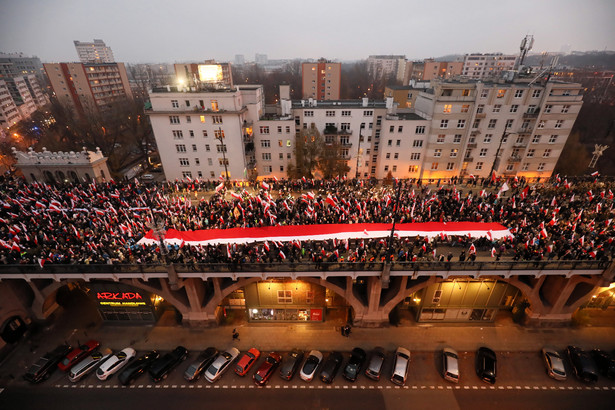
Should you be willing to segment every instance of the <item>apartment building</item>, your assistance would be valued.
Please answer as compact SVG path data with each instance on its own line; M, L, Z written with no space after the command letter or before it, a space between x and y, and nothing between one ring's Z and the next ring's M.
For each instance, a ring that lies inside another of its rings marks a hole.
M390 78L394 78L399 81L402 81L404 77L406 69L406 59L405 55L370 55L367 60L367 69L369 74L375 78L378 79L385 77Z
M436 61L432 59L426 59L424 62L422 80L427 81L434 79L448 79L462 74L464 62L460 61Z
M336 63L328 61L324 59L320 59L317 63L302 63L302 92L303 98L312 98L319 101L328 100L337 100L340 98L341 78L341 63Z
M263 115L264 99L263 88L259 85L243 85L235 88L223 90L195 90L170 86L154 88L150 94L151 108L147 113L151 122L167 180L194 178L205 179L227 178L232 179L247 179L256 166L253 135L254 121Z
M74 41L74 44L79 57L80 62L85 64L94 63L114 63L115 61L111 48L106 45L103 40L95 38L93 42L86 42Z
M0 80L9 81L14 78L26 75L35 75L39 84L44 87L46 78L45 77L43 65L38 57L35 56L31 57L26 56L22 53L0 53Z
M14 125L22 119L20 112L12 96L7 83L5 80L0 80L0 125L1 129L0 132L3 136L8 128Z
M433 88L420 93L416 101L415 109L418 114L430 119L430 133L420 177L431 179L473 175L479 177L490 177L492 169L498 175L546 179L551 175L582 105L582 86L578 84L551 81L541 84L535 82L530 78L509 82L440 81L434 84Z
M478 53L474 54L466 54L464 57L462 75L472 79L492 78L491 79L499 78L502 72L514 69L518 56L514 55L505 55L501 53L483 54Z
M29 75L24 75L4 80L0 80L0 127L7 129L21 120L29 118L33 112L49 103L48 97L41 89L35 75L31 74Z
M78 115L83 116L94 113L104 114L110 111L114 103L128 99L132 99L132 94L124 63L107 63L95 64L73 63L45 63L44 67L50 84L59 102Z

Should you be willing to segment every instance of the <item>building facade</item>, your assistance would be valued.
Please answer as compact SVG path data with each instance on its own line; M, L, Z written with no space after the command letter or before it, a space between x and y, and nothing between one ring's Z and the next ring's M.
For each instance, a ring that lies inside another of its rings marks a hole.
M9 89L9 86L5 80L0 80L0 126L2 129L2 133L4 133L12 126L18 123L22 118L19 110L15 102Z
M483 54L477 53L475 54L466 54L464 57L462 75L472 79L494 78L498 78L504 71L513 70L515 66L518 56L514 55L505 55L501 53Z
M7 80L26 75L35 75L41 87L45 85L46 78L43 65L38 57L35 56L31 57L26 56L21 53L0 53L0 80Z
M4 80L0 80L0 127L5 131L20 121L29 118L33 112L49 103L47 95L43 93L35 75L31 74L29 75L24 75Z
M106 45L103 40L97 39L92 42L86 42L74 41L74 44L79 57L80 62L85 64L96 63L114 63L115 61L111 48Z
M107 63L95 64L73 63L45 63L44 66L48 79L59 102L76 114L82 116L95 113L105 114L112 108L114 103L132 99L132 93L125 67L123 63Z
M368 72L373 78L380 79L384 77L390 78L394 78L399 81L403 80L406 69L406 57L403 55L370 55L367 60L367 68Z
M458 61L436 61L432 59L426 59L424 62L422 80L427 81L434 79L448 79L462 74L464 62Z
M302 92L303 98L312 98L319 101L326 100L339 100L340 96L341 80L341 63L335 63L322 59L315 63L302 63Z

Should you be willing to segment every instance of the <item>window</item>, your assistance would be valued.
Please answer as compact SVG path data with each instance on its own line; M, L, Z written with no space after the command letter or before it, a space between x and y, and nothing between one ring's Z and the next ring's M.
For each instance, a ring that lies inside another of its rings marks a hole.
M398 133L401 133L403 130L403 126L399 125L401 126L398 126Z
M398 171L397 170L397 165L393 165L392 170L394 172Z
M313 117L314 113L314 111L304 111L304 116L307 117Z
M201 115L200 118L201 123L205 123L205 116L203 115Z
M397 141L396 139L396 146L399 147L401 142L402 141L398 139Z
M558 135L551 135L548 142L549 144L553 144L556 143L557 139L558 139Z
M454 163L452 162L451 162L447 163L446 171L447 170L449 171L454 169Z
M497 98L503 98L505 96L506 90L504 89L499 89L497 93Z
M475 169L478 170L482 170L483 164L483 162L477 162L475 166Z
M443 109L443 113L451 113L452 105L453 104L445 104Z
M179 116L169 116L170 122L172 124L179 124L180 122Z
M217 100L211 100L211 104L212 110L213 111L217 112L219 109Z
M271 146L270 141L271 140L261 140L261 147L264 148L269 148Z
M190 179L192 178L192 174L191 171L183 171L182 174L182 178L185 179L190 178Z
M189 100L185 100L185 103L186 107L190 107L190 101Z
M408 169L408 172L418 172L418 166L416 165L410 165Z
M562 126L564 122L564 120L557 120L555 126L556 129L562 128Z
M213 178L215 177L215 175L214 171L210 171L210 177Z
M480 97L483 98L487 98L488 96L489 91L487 90L482 90L481 93Z
M392 146L392 141L390 138L387 143L387 146Z
M394 159L396 159L397 160L399 156L399 154L397 153L394 154Z
M458 154L458 149L451 149L450 152L450 157L452 158L456 158Z
M218 153L225 152L227 152L227 146L222 144L218 144L216 145L217 151Z
M552 149L545 149L543 153L543 157L545 157L545 158L550 156L551 150Z
M505 128L508 129L513 127L514 119L509 119L506 121Z
M280 172L284 172L284 166L282 165L280 165Z
M373 116L373 111L369 110L367 111L363 111L363 116Z
M289 139L286 140L286 145L287 147L291 147L291 140Z
M571 106L569 105L566 105L562 106L561 114L562 113L568 113L569 110Z
M176 152L181 153L185 153L186 151L186 146L182 144L177 144L176 147Z
M518 107L520 106L516 105L511 105L510 109L510 113L516 113L518 111Z
M475 128L479 128L481 121L480 119L476 119L473 124L473 127L471 128L477 129Z
M282 160L284 159L284 154L283 153L279 153L279 159Z
M540 129L541 129L545 128L546 122L547 121L541 120L538 124L537 128Z
M217 138L225 138L225 135L224 130L220 129L216 130L214 130L214 137Z
M291 159L291 153L287 153L287 159Z
M448 128L448 120L441 120L440 127L441 129L445 129Z
M532 158L530 157L534 157L535 149L528 149L526 156Z
M259 129L261 134L269 134L269 126L260 126Z
M469 112L469 104L465 104L463 105L462 105L461 109L461 113L465 113Z
M417 126L415 132L417 134L425 134L425 128L427 127L423 126Z
M350 123L341 123L340 129L343 130L349 130L350 128Z
M491 129L495 128L497 121L496 119L490 119L488 124L488 128Z
M189 159L187 158L179 158L180 167L181 166L187 166L191 165L189 163Z
M205 145L206 152L209 152L210 150L210 145L208 144Z
M534 135L532 141L533 145L534 144L540 143L541 135Z
M281 147L283 146L283 144L282 140L278 140L278 146Z
M484 104L479 104L477 107L477 113L483 113L484 111Z
M277 126L277 131L278 133L282 133L282 126Z
M436 142L439 143L444 143L445 141L445 134L439 134L437 137L437 138Z
M464 119L460 119L459 121L458 119L457 127L458 129L462 129L465 128L466 122L466 120Z
M553 107L553 105L545 105L544 113L550 113Z
M454 136L453 143L457 144L461 142L462 135L460 134L455 134Z
M194 138L194 132L193 130L189 130L189 134L191 138Z
M540 97L541 93L541 90L537 89L538 90L533 90L532 94L532 98L536 98Z
M212 122L215 124L222 124L223 122L222 116L217 115L213 115L212 118Z
M179 105L178 100L171 100L172 107L175 108L179 108Z
M437 170L438 168L438 162L433 162L431 165L431 170Z
M483 148L480 151L479 156L482 157L486 157L488 150L489 149Z
M539 163L537 169L537 171L543 171L545 167L546 164L544 163Z
M197 174L198 178L203 178L203 174L202 171L197 171Z
M341 111L341 116L346 117L352 116L351 115L351 111Z
M197 152L197 146L196 144L192 144L192 150L193 152Z
M199 158L195 158L195 165L199 166L200 164L200 160Z
M522 165L522 171L528 171L529 169L529 165L530 164L526 163Z
M212 158L208 158L208 165L211 166L213 165L213 162Z
M422 154L418 153L411 153L410 159L413 160L420 160L420 155Z
M180 130L174 130L172 131L173 135L173 139L183 139L183 132Z
M387 153L386 155L386 159L390 159L390 153Z
M422 147L423 145L423 140L414 140L413 143L413 147Z
M326 112L326 116L329 117L334 117L335 115L335 111L331 111L327 110Z
M262 153L262 159L266 161L271 161L271 153Z
M515 90L515 92L514 97L517 98L521 98L523 95L523 90Z
M394 125L390 125L389 130L390 133L393 133L395 128L395 127Z
M435 157L441 157L442 149L435 149L434 156Z
M506 167L506 171L513 171L514 167L514 164L508 164Z
M191 117L190 116L186 116L186 121L187 123L191 123Z
M219 164L219 165L223 166L225 163L228 167L229 163L229 159L228 158L224 159L222 158L218 158Z
M264 166L263 167L264 173L271 173L272 171L272 166L268 165Z
M377 118L376 125L379 126L381 125L382 120L382 116L377 116Z
M497 104L493 106L493 113L499 113L501 109L501 105L499 104Z
M484 138L483 143L490 143L492 140L493 134L485 134Z
M525 137L517 137L516 142L516 144L523 144L525 139L523 138Z
M389 170L389 166L387 164L386 166L385 164L384 169L385 172Z

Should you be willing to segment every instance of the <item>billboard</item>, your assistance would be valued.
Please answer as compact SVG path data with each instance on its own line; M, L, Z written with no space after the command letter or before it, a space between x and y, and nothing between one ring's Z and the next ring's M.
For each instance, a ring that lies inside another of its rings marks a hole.
M223 71L221 65L213 64L198 64L198 72L200 81L206 83L218 83L223 82Z

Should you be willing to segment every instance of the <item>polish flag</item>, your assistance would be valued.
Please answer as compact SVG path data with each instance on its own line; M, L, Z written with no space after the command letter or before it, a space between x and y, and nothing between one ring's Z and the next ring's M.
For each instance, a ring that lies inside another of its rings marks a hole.
M545 228L542 228L540 232L541 236L541 237L546 238L547 238L548 234Z
M269 184L264 181L261 181L261 185L260 183L262 189L268 190L269 188Z
M216 185L215 191L218 192L222 191L224 188L224 184L223 182L221 183L217 186Z
M331 196L332 195L328 195L324 202L326 202L332 206L335 207L337 207L337 205L335 201Z
M599 176L599 172L598 171L594 171L596 172L591 173L591 176L595 177Z
M469 249L469 253L471 254L475 254L476 252L476 248L474 244L472 243Z
M275 182L279 182L279 179L275 176L273 177Z
M579 237L579 241L582 247L584 244L584 234L580 239Z
M491 257L495 257L496 255L496 251L495 247L492 247L491 253Z
M229 245L227 243L226 249L227 253L227 257L230 259L231 258L231 254Z
M306 183L307 181L304 175L301 179L303 183Z
M336 256L336 258L339 258L339 253L337 249L334 251L334 253Z
M286 260L286 257L282 250L280 250L279 253L280 258L284 260L285 258Z
M528 196L529 190L529 186L526 186L524 190L522 191L521 195L521 199L523 200Z
M314 193L310 191L310 192L307 193L307 197L309 200L313 200L315 199L315 195Z
M557 223L557 219L556 221L555 216L553 216L553 217L549 222L549 226L552 226L556 224Z
M270 251L270 247L267 240L266 242L265 240L263 247L264 245L265 250L268 252Z
M242 201L242 198L240 194L233 192L231 194L232 198L236 199L240 201Z
M41 268L43 268L46 261L46 259L38 258L38 262Z

